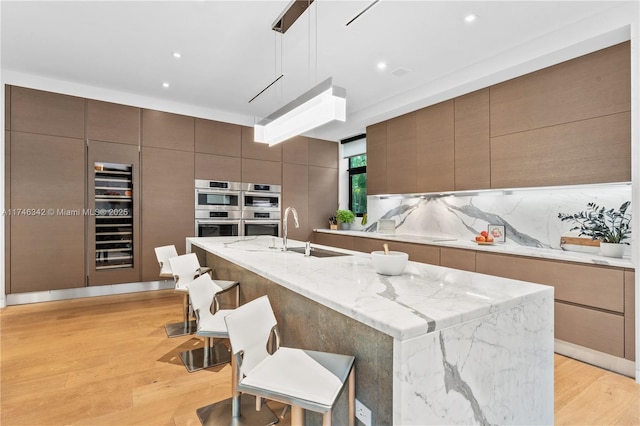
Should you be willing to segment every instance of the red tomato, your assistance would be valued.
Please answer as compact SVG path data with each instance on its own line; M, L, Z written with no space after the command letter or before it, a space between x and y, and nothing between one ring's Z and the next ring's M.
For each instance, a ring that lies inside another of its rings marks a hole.
M493 242L494 240L494 238L490 236L486 236L488 237L485 237L486 242Z
M481 235L479 235L475 237L475 240L478 242L485 242L486 240L485 236Z
M487 231L483 231L479 234L481 235L485 237L485 238L488 237L488 233Z

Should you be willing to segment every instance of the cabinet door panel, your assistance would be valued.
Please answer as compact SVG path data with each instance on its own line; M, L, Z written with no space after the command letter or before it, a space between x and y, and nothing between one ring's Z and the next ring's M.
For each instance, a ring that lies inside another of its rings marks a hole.
M489 89L483 89L466 95L455 98L455 190L486 189L491 187L490 160L489 99Z
M335 247L342 248L350 250L356 250L354 247L354 242L355 238L353 237L343 235L318 232L314 232L313 238L313 242L316 244L325 245L331 247Z
M196 153L195 156L195 179L217 180L237 182L241 182L241 159L238 157L230 157L210 154Z
M232 157L241 157L241 126L234 124L196 118L195 121L195 151L201 153L213 154Z
M630 360L635 361L635 314L636 316L635 307L635 272L631 270L625 270L624 274L625 290L625 310L624 314L625 328L625 358Z
M454 191L454 100L442 103L418 110L416 114L417 136L417 192Z
M476 252L472 250L467 250L444 247L440 247L440 265L446 267L474 272L476 271Z
M624 357L624 321L623 316L567 304L560 302L556 302L554 312L555 338L583 346L619 357Z
M12 86L11 93L11 130L81 139L85 138L85 100L81 98L20 87Z
M5 248L4 252L5 278L5 294L10 293L11 273L10 275L11 265L10 251L11 245L11 215L5 215L4 222L4 240ZM11 132L5 130L5 153L4 162L5 160L4 203L5 209L11 209L11 204L10 178L11 176L11 157L10 153L11 139ZM10 86L4 86L7 88Z
M336 213L338 206L338 171L334 169L322 167L308 166L309 179L308 183L309 189L309 229L323 228L327 229L329 217Z
M493 188L527 187L631 181L631 116L628 112L524 132L491 139L491 183Z
M317 139L309 138L309 155L308 157L309 165L338 169L338 143L334 142Z
M282 161L282 144L278 144L270 147L268 144L254 142L254 128L242 126L241 130L242 144L242 158L254 159L278 162Z
M115 142L139 146L140 137L140 109L133 107L111 103L92 100L87 100L87 132L89 140L96 140L110 142Z
M630 42L626 42L513 79L491 87L491 136L497 136L540 128L623 112L630 111L631 78L630 71Z
M138 146L115 143L90 141L88 148L88 162L87 166L88 188L88 208L93 210L97 207L95 203L95 162L102 162L127 164L132 166L132 180L131 184L133 201L132 207L133 215L133 267L101 270L96 270L96 218L92 215L87 218L88 240L87 254L88 260L89 286L106 285L131 282L139 282L141 277L140 216L140 163Z
M5 85L4 88L5 98L4 102L5 124L5 130L11 130L11 113L10 115L11 107L11 86L9 85Z
M15 132L11 134L11 208L15 211L19 209L43 209L44 215L29 216L21 214L11 217L11 260L10 264L11 274L10 293L16 293L80 287L85 286L85 223L83 215L85 187L85 153L83 140Z
M282 184L282 163L273 161L266 161L242 158L242 182L260 184Z
M295 228L292 217L289 217L288 230L288 238L304 241L310 241L312 229L309 226L309 201L308 190L309 178L308 167L305 165L283 163L283 181L284 183L282 191L282 213L289 206L293 206L297 210L299 218L299 228Z
M307 165L309 164L309 138L302 136L296 136L282 143L282 150L283 162Z
M143 147L141 160L142 172L142 281L153 281L158 279L159 269L154 250L155 247L174 244L179 254L184 254L186 245L185 237L195 236L195 229L194 208L195 204L194 175L194 158L193 153L155 148Z
M410 113L387 121L387 191L394 194L415 193L417 186L417 165L416 156L417 152L416 139L416 113Z
M154 110L142 109L142 145L144 146L194 152L195 126L195 119L191 117Z
M366 127L367 161L367 195L387 194L387 121Z
M555 290L555 299L617 312L624 313L624 294L623 269L618 269L595 266L574 264L513 256L500 255L478 252L476 256L476 264L477 272L500 276L554 286Z

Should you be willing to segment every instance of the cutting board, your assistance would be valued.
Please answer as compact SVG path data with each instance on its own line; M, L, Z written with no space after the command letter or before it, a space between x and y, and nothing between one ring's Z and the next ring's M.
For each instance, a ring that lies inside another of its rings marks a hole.
M600 240L593 240L587 237L580 237L573 233L568 233L561 236L560 239L560 245L561 249L567 251L587 253L598 254L600 249Z

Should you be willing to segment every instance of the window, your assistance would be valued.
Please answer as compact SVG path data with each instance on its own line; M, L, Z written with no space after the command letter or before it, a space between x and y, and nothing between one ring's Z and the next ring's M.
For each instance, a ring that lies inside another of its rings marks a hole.
M349 165L348 169L349 177L349 205L351 210L358 216L362 216L367 210L367 193L366 189L367 185L366 164L366 153L348 158Z

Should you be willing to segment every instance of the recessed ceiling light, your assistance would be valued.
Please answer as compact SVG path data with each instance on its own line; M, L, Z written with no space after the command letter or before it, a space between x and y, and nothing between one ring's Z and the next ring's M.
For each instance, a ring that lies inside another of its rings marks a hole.
M469 14L464 17L465 22L469 23L473 22L477 20L478 16L474 14Z
M177 59L181 58L181 53L176 51L175 50L172 54L173 57Z
M163 88L169 88L170 86L171 85L167 82L163 82L162 85Z
M387 65L385 62L380 62L377 64L377 68L380 70L382 70L386 69Z

